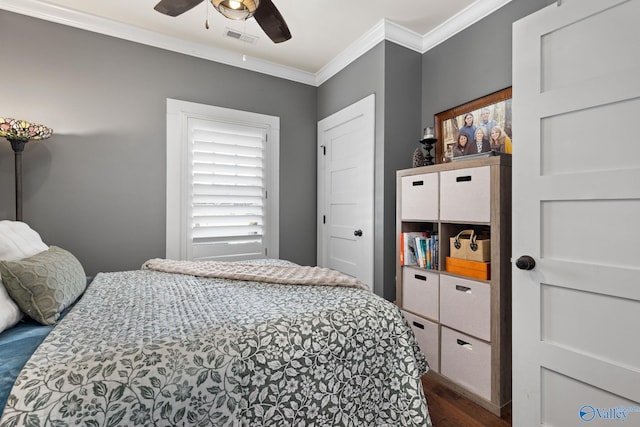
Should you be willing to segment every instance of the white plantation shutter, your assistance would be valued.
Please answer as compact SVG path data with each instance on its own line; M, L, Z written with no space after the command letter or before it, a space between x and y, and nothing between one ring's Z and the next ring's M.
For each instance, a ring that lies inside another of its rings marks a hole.
M173 259L203 259L238 260L279 256L279 191L279 118L260 114L176 100L167 99L167 170L166 257Z
M266 199L265 166L266 134L264 129L242 125L190 118L189 125L192 182L190 200L190 221L192 241L192 259L241 257L245 258L264 256L265 212Z

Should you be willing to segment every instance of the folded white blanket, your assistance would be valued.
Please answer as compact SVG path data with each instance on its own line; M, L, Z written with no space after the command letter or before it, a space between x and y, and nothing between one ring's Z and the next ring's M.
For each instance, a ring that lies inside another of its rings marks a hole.
M340 286L353 287L369 290L368 286L353 277L331 269L319 267L299 266L259 265L235 262L213 261L181 261L155 258L149 260L143 264L142 269L147 269L165 272L191 275L201 277L211 277L285 284L308 285Z

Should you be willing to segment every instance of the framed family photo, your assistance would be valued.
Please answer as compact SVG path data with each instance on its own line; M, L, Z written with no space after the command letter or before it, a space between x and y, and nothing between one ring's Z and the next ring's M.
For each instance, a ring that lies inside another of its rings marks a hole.
M512 154L512 109L511 105L512 89L509 87L435 115L435 123L437 143L435 159L439 162L446 162L467 156L479 156L492 155L498 153Z

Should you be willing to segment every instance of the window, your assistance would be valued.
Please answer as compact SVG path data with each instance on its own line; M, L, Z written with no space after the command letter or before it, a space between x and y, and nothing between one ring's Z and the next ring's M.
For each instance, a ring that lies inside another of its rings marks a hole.
M167 258L196 260L200 259L237 260L278 256L278 158L279 118L246 112L168 99L167 107Z

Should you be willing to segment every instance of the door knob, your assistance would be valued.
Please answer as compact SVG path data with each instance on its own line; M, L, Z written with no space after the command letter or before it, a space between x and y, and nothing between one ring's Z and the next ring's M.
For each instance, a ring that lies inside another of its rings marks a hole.
M363 234L362 230L359 229L354 231L354 236L355 236L359 237L363 235Z
M516 262L516 267L522 270L532 270L535 266L535 261L533 257L526 255L522 255L524 256L519 257Z

